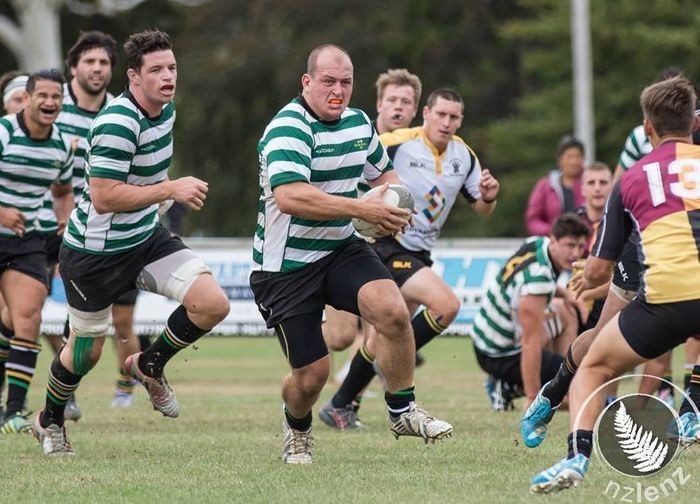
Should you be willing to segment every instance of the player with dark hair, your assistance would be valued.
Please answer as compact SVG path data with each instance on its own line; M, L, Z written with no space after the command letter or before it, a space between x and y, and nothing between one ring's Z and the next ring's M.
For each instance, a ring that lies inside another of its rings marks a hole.
M37 356L41 348L38 339L41 321L41 310L48 292L47 261L44 237L38 232L37 217L45 193L50 188L56 203L56 215L59 221L65 223L73 206L71 186L73 155L70 143L60 132L55 122L62 104L64 78L58 70L50 69L31 73L26 81L26 91L23 95L23 111L0 118L0 176L4 182L0 186L0 288L6 302L14 334L5 366L8 385L8 397L0 432L4 434L30 432L31 424L23 411L27 394L35 371Z
M226 295L214 279L208 267L178 238L172 236L157 222L160 203L170 200L180 201L197 210L203 207L208 189L207 183L192 176L169 180L168 173L173 150L172 131L175 119L174 97L177 78L177 67L169 36L157 30L137 33L130 36L124 46L129 64L127 89L99 112L90 129L86 157L86 187L79 205L72 213L60 252L61 273L67 293L70 328L69 341L51 364L44 410L36 414L33 430L46 455L70 455L74 453L65 431L64 408L67 400L100 357L109 323L112 304L123 294L137 287L174 299L181 303L169 317L165 330L146 351L129 356L124 364L126 372L145 386L155 410L171 418L179 416L179 404L164 375L163 368L172 357L208 332L226 316L230 308Z
M574 261L581 257L590 232L587 226L574 214L563 214L554 223L549 237L530 237L504 265L488 286L473 324L471 334L477 361L482 369L488 373L487 389L493 411L512 409L512 400L523 395L532 400L536 395L542 383L552 379L563 361L563 355L577 334L577 319L570 304L572 297L566 289L557 285L557 279L560 273L571 268Z

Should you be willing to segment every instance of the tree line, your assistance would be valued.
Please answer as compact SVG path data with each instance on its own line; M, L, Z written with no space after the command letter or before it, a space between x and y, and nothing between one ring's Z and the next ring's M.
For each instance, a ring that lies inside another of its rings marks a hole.
M375 78L387 68L405 67L422 78L425 98L431 90L445 85L457 89L465 98L465 118L460 134L477 153L481 162L501 180L502 190L497 211L487 219L477 219L464 202L451 213L443 237L514 236L524 235L522 217L527 197L535 181L553 167L557 140L573 130L569 2L560 0L398 0L345 2L326 0L212 0L193 6L162 0L148 0L116 16L82 16L64 7L60 21L63 54L82 30L99 29L112 34L121 44L132 31L156 27L172 35L178 60L177 123L175 129L174 174L193 174L210 182L210 193L204 211L188 216L187 233L210 236L251 236L255 228L258 192L256 144L272 115L300 91L300 80L310 48L329 41L347 48L355 64L355 87L351 105L375 115ZM700 33L700 11L692 0L591 0L591 18L597 158L613 166L630 129L641 122L638 95L663 67L681 66L692 80L697 78L700 62L696 56ZM111 91L119 94L126 82L123 57L115 70ZM0 69L4 71L19 65L8 49L0 46ZM17 16L9 3L0 3L0 15Z

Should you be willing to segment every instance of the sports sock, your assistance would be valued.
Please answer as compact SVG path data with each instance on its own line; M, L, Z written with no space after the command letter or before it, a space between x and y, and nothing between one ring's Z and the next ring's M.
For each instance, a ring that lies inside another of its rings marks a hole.
M446 328L439 323L441 317L434 318L428 309L424 309L412 319L411 325L413 329L415 340L416 351L423 347L435 337L443 332Z
M687 390L689 389L691 380L691 377L693 373L693 369L695 365L694 363L685 363L684 366L684 389Z
M551 405L554 409L559 406L566 395L577 370L577 365L574 360L570 346L566 357L554 378L544 386L542 393L543 396L549 399Z
M40 419L40 423L42 427L46 427L51 424L55 424L61 427L64 423L64 411L66 403L74 393L78 386L82 377L69 371L60 361L59 354L53 360L50 369L46 394L45 408Z
M38 354L41 349L41 344L20 338L15 336L10 343L10 349L7 361L5 365L8 387L7 407L5 413L5 417L8 418L23 410L28 390L35 372Z
M568 454L567 458L570 459L579 453L590 459L592 451L593 441L593 432L586 430L578 430L573 433L570 433L567 439L568 443ZM574 446L574 437L576 441L576 446Z
M385 392L385 400L387 404L389 414L391 421L396 421L400 416L402 414L409 410L410 403L415 401L415 386L410 387L393 393Z
M132 394L134 387L135 383L132 377L126 373L124 369L120 368L118 372L118 377L116 381L116 389L120 392L127 394Z
M350 404L368 385L376 374L373 367L374 357L367 349L364 344L352 359L348 373L340 387L331 400L333 408L342 408Z
M689 382L688 393L689 398L685 397L681 406L679 413L681 416L686 413L696 411L690 401L691 401L700 409L700 365L695 365L692 372Z
M0 321L0 395L1 395L5 379L5 364L8 358L10 350L10 342L14 335L13 331Z
M139 359L139 367L144 374L153 377L160 377L163 373L164 366L173 356L209 331L198 327L190 320L184 307L180 305L169 317L165 328L158 338L144 351Z
M311 411L304 417L300 419L293 417L288 411L285 404L284 411L285 416L288 426L296 430L303 431L307 431L311 427L312 419L312 415Z

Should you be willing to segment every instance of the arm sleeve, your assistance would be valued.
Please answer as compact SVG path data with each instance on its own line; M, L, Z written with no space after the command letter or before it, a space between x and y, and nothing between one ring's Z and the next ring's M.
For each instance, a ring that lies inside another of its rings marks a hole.
M615 185L606 205L606 212L598 227L596 241L591 255L602 259L615 260L619 257L632 229L632 224L629 215L624 207L620 188L623 181L619 180Z
M90 177L112 179L127 182L131 164L137 150L137 140L140 133L140 125L134 118L116 113L108 113L98 117L92 127L89 136L90 150L88 160Z
M297 124L286 118L274 119L265 136L265 147L261 154L261 166L266 169L272 189L280 185L296 182L311 182L311 164L313 140L310 129L305 125Z
M481 197L479 186L481 179L481 167L477 156L469 147L465 145L469 168L463 185L459 192L467 199L468 203L473 203Z

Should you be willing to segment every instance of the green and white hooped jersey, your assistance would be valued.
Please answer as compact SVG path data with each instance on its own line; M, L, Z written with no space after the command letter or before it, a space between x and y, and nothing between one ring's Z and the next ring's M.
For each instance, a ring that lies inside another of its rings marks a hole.
M128 89L109 103L98 115L91 126L87 139L85 174L86 185L81 199L71 215L64 238L64 243L74 249L95 254L113 254L131 249L146 241L153 233L158 222L157 203L134 211L98 214L95 210L90 199L89 182L91 177L113 179L132 185L145 186L166 181L173 151L172 131L175 120L175 107L173 102L164 105L158 118L149 118L136 102Z
M70 142L74 149L74 160L72 186L76 205L80 202L85 185L85 152L87 148L87 136L91 125L98 113L82 109L76 104L76 100L71 91L69 82L64 87L64 92L62 110L57 118L56 123L62 133ZM53 210L53 198L49 190L45 196L42 206L39 212L39 225L41 233L55 233L58 227L55 214ZM113 95L106 93L104 105L113 99Z
M69 141L62 135L57 126L53 125L50 135L46 139L36 140L30 138L20 113L8 115L0 118L0 206L16 208L21 211L25 218L25 232L39 231L38 214L46 194L53 182L63 185L71 182L73 167L73 153ZM0 225L0 236L16 236L12 230Z
M511 256L497 275L490 283L481 303L481 307L474 320L471 335L474 345L482 352L495 357L507 356L517 354L521 351L521 340L522 328L518 319L517 312L521 298L527 295L545 295L550 304L555 292L557 277L547 251L550 238L544 237L530 237L513 256Z
M380 135L380 140L386 149L393 162L394 167L403 185L407 187L413 195L418 213L413 216L413 224L404 233L397 236L397 241L406 249L416 251L430 251L439 235L444 224L459 194L463 194L470 203L480 198L479 186L481 178L481 168L478 158L460 137L455 136L449 142L444 152L440 154L437 149L426 137L422 126L400 129Z
M301 218L282 213L277 206L272 192L275 187L286 183L301 182L309 183L323 192L337 196L356 198L358 179L362 175L373 181L391 168L391 163L367 115L359 109L347 108L338 121L330 123L319 121L300 99L296 98L277 113L265 130L258 144L260 193L258 218L253 251L254 269L273 272L289 272L314 262L328 255L354 238L354 229L349 218L321 221Z
M632 130L626 139L623 150L619 156L618 163L625 171L632 167L635 163L645 155L651 152L653 148L644 130L643 125L639 125Z

